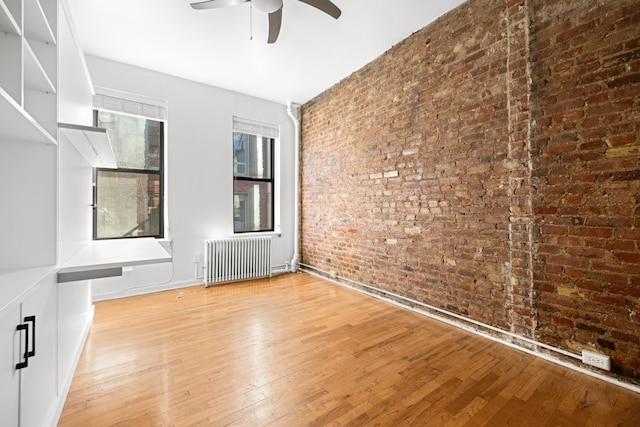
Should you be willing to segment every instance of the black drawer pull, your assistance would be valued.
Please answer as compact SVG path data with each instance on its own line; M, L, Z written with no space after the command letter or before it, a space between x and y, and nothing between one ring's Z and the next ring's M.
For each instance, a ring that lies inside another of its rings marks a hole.
M28 325L24 324L21 324L17 325L17 332L24 330L25 332L25 352L23 357L24 361L16 364L16 368L17 370L22 369L28 367L28 363L29 353L27 348L29 339L29 329Z
M28 316L24 318L24 323L31 322L32 324L32 332L31 351L28 351L28 357L34 357L36 354L35 349L36 351L36 317L34 316ZM28 343L28 339L27 337L27 341Z

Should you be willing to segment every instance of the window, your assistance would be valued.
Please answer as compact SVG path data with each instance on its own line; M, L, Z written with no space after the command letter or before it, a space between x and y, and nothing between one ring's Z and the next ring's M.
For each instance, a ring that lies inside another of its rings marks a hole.
M278 132L275 128L248 122L243 119L234 119L233 146L233 176L234 180L233 197L233 209L234 233L274 231L274 156L275 142Z
M93 115L96 126L107 129L116 159L117 169L95 169L94 180L94 239L103 239L141 237L151 237L162 238L164 234L163 196L164 192L163 168L164 122L143 117L107 111L96 110Z

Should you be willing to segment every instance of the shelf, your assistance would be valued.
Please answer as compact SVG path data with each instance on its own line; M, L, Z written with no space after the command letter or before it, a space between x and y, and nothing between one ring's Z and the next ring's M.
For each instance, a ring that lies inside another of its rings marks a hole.
M57 145L57 139L52 136L8 94L0 86L0 115L4 123L8 124L0 127L0 140L22 141Z
M36 0L30 0L28 1L24 1L24 33L26 38L55 45L56 43L56 38L52 29L42 8L40 1Z
M65 135L92 167L107 168L115 169L117 166L109 137L106 129L94 127L77 125L62 123L58 123L58 127L61 133Z
M18 16L20 12L19 10L20 4L14 0L13 2L8 2L4 0L0 0L0 32L5 33L21 36L21 32L20 27L18 23L15 19L15 16ZM18 10L11 10L12 8L14 9L18 8Z
M42 65L38 57L29 43L25 39L24 48L25 48L24 55L24 80L25 88L36 90L49 93L56 93L56 89L49 76Z
M14 33L6 33L0 32L0 50L3 58L16 58L16 61L7 60L3 60L0 69L0 86L20 104L22 104L22 91L23 87L22 72L22 37Z

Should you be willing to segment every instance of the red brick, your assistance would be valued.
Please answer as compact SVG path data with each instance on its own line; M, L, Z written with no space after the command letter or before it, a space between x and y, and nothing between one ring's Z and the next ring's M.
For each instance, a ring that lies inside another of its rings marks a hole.
M637 138L636 134L630 134L624 135L614 136L607 138L607 143L610 147L614 147L632 144L636 142Z
M640 337L637 335L627 333L618 331L616 330L612 330L611 332L612 338L618 341L624 341L635 344L640 344Z
M541 229L542 234L555 235L565 235L567 234L569 229L565 226L543 225Z
M640 253L634 252L618 252L614 253L614 255L617 259L625 263L632 263L636 264L640 263Z
M608 238L612 236L613 232L612 228L596 227L570 227L569 231L569 235L578 236L589 237L593 237Z

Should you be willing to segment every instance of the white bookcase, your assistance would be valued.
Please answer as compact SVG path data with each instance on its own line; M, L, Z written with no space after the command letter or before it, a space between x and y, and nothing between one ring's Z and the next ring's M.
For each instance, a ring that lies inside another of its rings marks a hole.
M3 205L12 208L0 210L0 221L6 231L0 244L0 271L18 268L29 268L56 264L57 228L57 190L58 48L57 44L59 0L0 0L0 85L0 191Z

